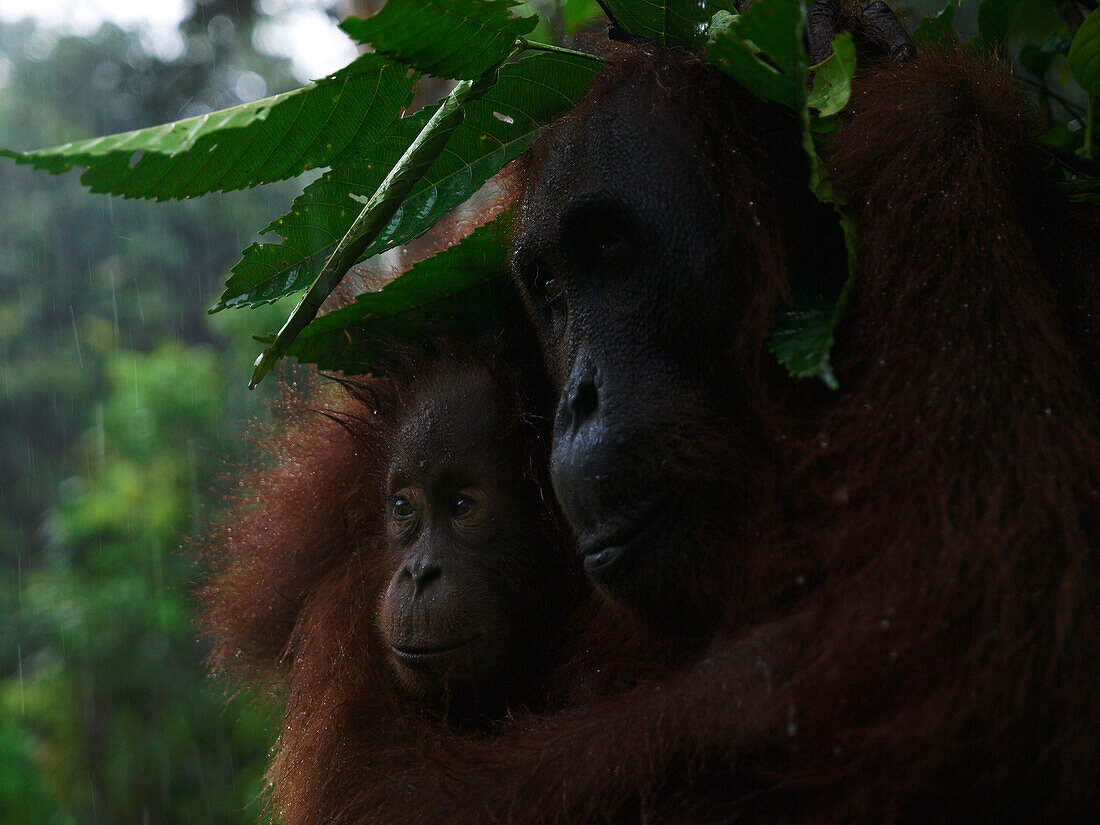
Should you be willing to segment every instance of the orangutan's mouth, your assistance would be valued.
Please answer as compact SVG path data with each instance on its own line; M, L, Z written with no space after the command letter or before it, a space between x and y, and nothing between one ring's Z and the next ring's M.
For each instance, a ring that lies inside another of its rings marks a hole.
M583 563L586 572L597 581L607 577L636 551L642 548L659 533L664 522L664 517L671 505L669 501L660 501L643 511L642 515L605 538L599 540L582 549Z
M391 648L397 660L403 664L411 666L419 666L428 665L448 657L470 644L472 639L459 642L427 646L413 645L393 645Z

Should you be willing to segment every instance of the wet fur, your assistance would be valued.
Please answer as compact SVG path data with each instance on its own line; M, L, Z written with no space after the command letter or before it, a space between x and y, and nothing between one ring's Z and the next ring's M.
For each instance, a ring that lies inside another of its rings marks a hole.
M712 445L719 470L751 454L760 507L732 572L724 532L697 536L697 565L730 577L693 595L723 615L709 640L683 640L690 665L660 664L623 686L612 675L637 663L640 649L611 643L620 625L614 611L597 604L577 623L576 657L556 667L556 678L578 690L558 711L507 718L490 734L465 734L415 723L372 684L369 619L353 609L366 580L351 549L369 545L329 493L360 477L353 440L334 427L320 453L311 432L290 436L283 446L302 466L268 475L265 516L239 528L253 548L236 554L241 574L227 577L225 595L209 599L216 664L286 662L290 639L303 666L294 673L289 721L311 708L291 750L284 739L273 772L290 822L409 823L763 822L782 823L1092 822L1100 812L1100 524L1100 438L1096 407L1099 223L1095 209L1069 205L1049 185L1027 129L1026 105L1001 67L962 52L930 52L906 64L863 71L844 130L827 159L856 209L861 235L861 277L834 356L841 392L792 385L770 367L764 341L768 322L822 238L806 237L804 179L793 124L744 94L708 99L706 92L727 85L692 57L652 49L632 52L592 90L589 108L614 84L684 89L684 108L710 107L685 122L700 143L716 140L744 151L721 171L733 194L758 191L754 208L730 206L730 225L752 265L745 314L731 334L730 351L754 444ZM533 152L533 170L554 147L553 130ZM718 481L715 495L735 497L742 488ZM352 711L364 694L384 711Z

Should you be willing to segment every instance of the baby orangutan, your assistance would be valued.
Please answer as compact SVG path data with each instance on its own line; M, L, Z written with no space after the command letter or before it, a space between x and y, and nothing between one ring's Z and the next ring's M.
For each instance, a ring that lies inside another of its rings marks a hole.
M387 378L341 381L349 397L320 416L295 405L286 432L264 445L275 463L254 475L224 523L204 544L213 573L200 594L203 624L212 638L211 669L289 688L285 721L269 776L275 808L287 825L340 820L340 807L364 781L394 765L418 764L450 737L484 735L496 719L521 707L543 708L553 701L549 678L562 647L563 623L580 601L583 585L578 565L550 504L543 419L531 415L517 376L474 359L452 355L415 357Z
M378 605L377 626L385 655L400 688L415 700L453 718L499 715L509 697L520 696L542 662L547 639L573 601L574 571L570 558L555 546L538 480L532 476L533 467L546 461L536 455L543 450L518 398L483 370L448 370L415 383L392 419L400 423L385 434L388 457L384 493L385 533L392 574Z

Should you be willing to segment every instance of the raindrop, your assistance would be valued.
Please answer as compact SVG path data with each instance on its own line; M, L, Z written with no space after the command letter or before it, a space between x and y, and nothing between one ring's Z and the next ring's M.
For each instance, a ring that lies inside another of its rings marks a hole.
M22 666L23 659L21 649L21 643L17 643L17 649L18 671L20 694L21 712L25 717L25 701L24 688L23 665Z
M73 307L71 303L69 308L75 343L79 367L83 368L82 350L79 330L76 321Z

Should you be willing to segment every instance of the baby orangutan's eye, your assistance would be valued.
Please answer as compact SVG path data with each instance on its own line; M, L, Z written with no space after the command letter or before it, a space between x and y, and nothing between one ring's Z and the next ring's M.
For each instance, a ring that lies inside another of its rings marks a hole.
M451 505L451 516L459 519L467 517L474 511L477 505L477 499L466 493L458 493L453 497Z
M415 515L416 510L410 499L406 496L398 495L393 498L391 512L394 519L398 521L406 521Z

